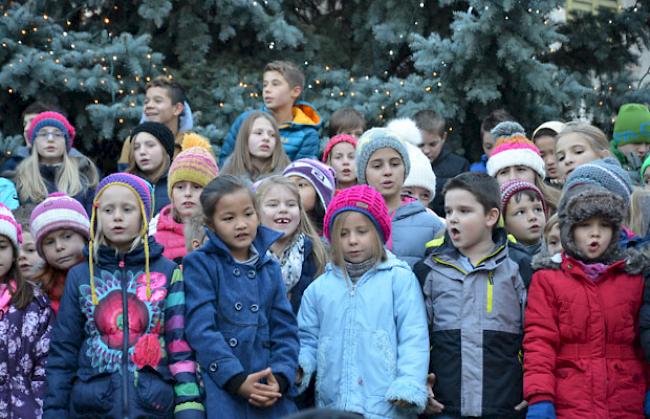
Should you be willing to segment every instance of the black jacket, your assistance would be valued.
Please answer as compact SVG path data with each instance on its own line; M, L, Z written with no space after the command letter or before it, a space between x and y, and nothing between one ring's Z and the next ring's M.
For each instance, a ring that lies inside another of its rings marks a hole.
M436 194L434 200L429 204L430 208L436 212L439 216L444 217L444 197L442 194L442 190L447 181L452 178L461 173L468 171L469 167L469 162L464 158L453 153L445 146L438 157L431 164L433 170L436 176Z

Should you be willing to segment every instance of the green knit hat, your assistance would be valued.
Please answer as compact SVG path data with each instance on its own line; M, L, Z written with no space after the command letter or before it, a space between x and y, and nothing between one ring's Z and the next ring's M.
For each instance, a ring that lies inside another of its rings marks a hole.
M650 143L650 111L647 105L635 103L623 104L620 109L614 125L612 142L612 146L616 148L621 145L644 143Z

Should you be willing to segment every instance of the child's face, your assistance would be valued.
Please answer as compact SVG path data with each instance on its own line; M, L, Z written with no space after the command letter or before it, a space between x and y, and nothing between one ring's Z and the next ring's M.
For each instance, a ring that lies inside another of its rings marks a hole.
M18 266L21 275L24 279L31 280L41 272L46 262L41 258L36 249L35 242L30 232L24 231L23 234L23 241L19 249Z
M142 132L137 134L133 142L133 150L135 162L138 168L145 174L150 174L154 172L163 164L165 151L161 143L152 135L146 132Z
M28 113L30 114L25 114L23 118L23 136L27 141L28 137L28 132L29 126L31 122L38 114L36 113Z
M350 135L356 138L359 138L363 133L363 127L355 127L357 128L346 129L348 130L343 130L339 132L336 133L338 134L345 134Z
M260 220L261 224L277 231L284 233L284 237L290 237L297 229L300 223L300 214L299 197L294 196L289 189L281 185L276 185L268 189L260 205Z
M172 100L166 88L162 87L151 87L146 91L146 95L144 101L144 116L147 121L158 122L167 125L169 125L178 119L183 110L183 104L181 103L172 104Z
M558 174L557 163L555 153L555 145L556 141L554 137L550 136L541 136L535 139L535 144L540 151L541 156L544 161L545 165L545 169L547 176L551 179L557 178Z
M266 71L263 76L263 99L267 108L271 110L276 110L284 108L291 108L301 92L301 88L298 86L291 87L285 78L278 71Z
M630 144L620 145L616 148L624 155L629 159L638 158L638 161L642 163L647 156L649 150L650 152L650 144L646 143L638 143L636 144Z
M406 195L418 199L422 203L425 208L430 204L432 192L424 188L416 186L410 186L408 187L402 187L402 195Z
M175 183L172 189L172 201L174 210L177 216L183 221L201 213L200 199L200 195L203 190L203 186L190 181L181 181L176 183Z
M259 117L253 122L248 139L248 146L249 152L253 158L260 160L266 160L271 158L277 142L276 133L270 121L263 117Z
M335 145L332 149L329 158L331 167L335 170L336 180L340 183L346 184L356 182L355 159L355 147L351 144L346 142L342 142Z
M57 128L53 127L43 127L38 132L34 141L35 148L39 156L39 162L47 164L56 164L62 162L64 153L66 152L66 141L63 132Z
M482 136L482 145L483 151L486 156L490 157L496 142L492 135L491 136L490 132L485 132Z
M226 245L230 250L236 259L242 261L248 259L250 245L255 239L259 222L253 201L250 196L249 192L245 190L240 190L224 195L217 203L212 219L212 225L216 234Z
M316 204L317 194L314 188L310 182L304 178L299 176L289 176L288 178L295 183L298 188L300 195L302 205L305 211L308 212L313 210Z
M14 261L14 249L11 241L4 235L0 235L0 278L4 278L12 268Z
M549 254L552 255L559 253L563 250L560 237L560 232L559 223L555 223L551 228L546 238L547 249Z
M62 229L51 232L45 236L42 242L42 249L46 262L51 266L60 270L66 271L83 260L83 248L86 243L85 238L74 230L66 229Z
M388 199L400 194L405 178L405 170L404 163L399 153L395 150L391 148L383 148L374 152L369 159L366 169L366 178L368 185L379 191L384 198Z
M444 146L446 138L446 134L442 137L437 133L432 132L424 130L420 130L422 137L422 144L419 146L423 153L426 155L430 162L432 162L436 160L440 154Z
M515 166L510 166L502 169L497 172L495 177L498 182L500 186L511 180L521 180L529 182L534 184L536 179L535 172L530 168L526 166L520 165Z
M518 241L528 245L536 244L541 240L546 222L546 219L541 201L537 199L532 199L529 195L521 193L512 197L508 203L505 213L505 227L507 231L515 237Z
M571 133L561 137L561 141L557 142L555 151L560 177L566 179L574 169L579 166L604 157L597 153L588 140L581 135L576 133Z
M349 262L354 263L364 262L372 257L374 241L377 239L373 231L375 227L368 217L356 211L351 211L340 214L346 216L341 227L339 240L343 253L344 259Z
M590 260L598 259L607 249L613 237L613 228L610 222L600 217L592 217L585 221L576 225L573 230L574 240L579 251Z
M98 214L101 228L108 245L122 252L128 251L134 240L138 235L142 227L142 218L141 211L138 200L133 192L129 189L120 185L111 185L106 189L99 199Z
M486 212L484 208L472 193L463 189L452 189L447 191L444 198L445 202L445 217L447 224L447 230L454 246L460 250L464 255L480 244L491 240L493 227L497 222L499 217L499 213L498 209L494 208Z

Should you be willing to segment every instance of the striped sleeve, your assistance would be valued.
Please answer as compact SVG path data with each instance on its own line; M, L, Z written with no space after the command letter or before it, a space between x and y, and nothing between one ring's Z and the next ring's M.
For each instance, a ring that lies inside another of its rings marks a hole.
M183 276L179 268L174 271L166 300L165 311L165 338L170 372L175 379L174 389L176 398L175 419L204 418L205 414L200 389L198 384L196 366L193 353L185 338L185 320L184 316L185 310L185 298Z

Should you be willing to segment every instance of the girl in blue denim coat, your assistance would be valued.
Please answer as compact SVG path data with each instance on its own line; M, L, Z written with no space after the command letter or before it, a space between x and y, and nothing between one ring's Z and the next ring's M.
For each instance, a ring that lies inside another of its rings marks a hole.
M429 359L429 343L424 301L418 282L407 264L385 250L384 244L391 234L391 222L386 205L379 192L364 184L339 191L328 208L325 216L324 231L331 244L332 260L325 273L311 284L305 291L298 316L300 348L298 381L302 390L307 386L312 376L316 374L316 405L360 414L369 419L402 418L414 418L424 409L427 399L426 379Z
M222 175L211 181L203 190L200 199L207 226L208 242L184 258L184 274L187 279L187 336L199 362L206 393L206 410L209 418L279 418L297 410L290 396L295 379L299 346L296 321L287 297L280 266L267 252L271 245L283 235L260 225L252 191L239 179L230 175Z

